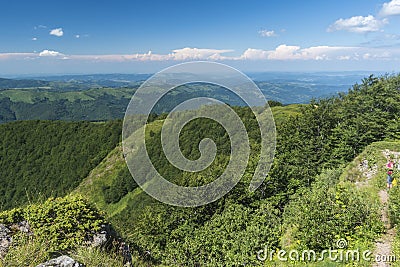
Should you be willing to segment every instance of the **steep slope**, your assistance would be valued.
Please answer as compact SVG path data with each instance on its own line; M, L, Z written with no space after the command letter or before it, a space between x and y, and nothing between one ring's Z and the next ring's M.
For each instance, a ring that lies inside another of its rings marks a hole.
M69 192L78 185L83 178L113 149L120 140L121 121L112 121L104 123L45 121L22 121L0 125L0 210L14 207L25 204L29 201L52 196L61 196Z
M135 203L134 206L139 208L147 205L155 201L141 190L135 186L126 186L132 189L128 191L120 188L122 181L125 185L133 180L128 170L123 156L121 144L114 148L101 163L95 168L89 174L74 191L87 197L101 209L106 211L111 217L119 213L127 207L129 203ZM274 115L276 124L282 124L290 118L299 115L301 106L296 104L282 107L279 106L270 108ZM147 125L146 138L150 138L150 132L152 135L160 132L162 126L163 120L157 120ZM114 188L121 193L113 198L116 200L112 202L112 195L109 200L106 193L110 193Z

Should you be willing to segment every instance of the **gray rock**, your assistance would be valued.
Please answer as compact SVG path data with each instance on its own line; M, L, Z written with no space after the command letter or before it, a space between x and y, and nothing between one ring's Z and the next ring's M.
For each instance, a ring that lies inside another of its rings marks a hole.
M22 222L14 223L11 226L10 224L10 229L14 231L15 232L19 231L20 232L30 235L34 234L33 233L30 228L30 226L28 222L26 221L20 221Z
M84 265L76 261L75 260L68 256L60 256L60 257L53 259L50 260L44 263L38 265L35 267L84 267Z
M93 236L93 240L90 242L92 247L100 247L106 243L107 243L108 239L108 235L106 231L101 231L101 232L96 234Z
M11 232L12 231L5 226L6 225L0 224L0 258L3 258L6 254L8 250L8 249L12 242Z
M108 224L104 224L106 225L101 225L101 227L100 231L94 234L86 243L88 246L97 247L103 247L110 243L114 237L115 234L113 232L110 225Z

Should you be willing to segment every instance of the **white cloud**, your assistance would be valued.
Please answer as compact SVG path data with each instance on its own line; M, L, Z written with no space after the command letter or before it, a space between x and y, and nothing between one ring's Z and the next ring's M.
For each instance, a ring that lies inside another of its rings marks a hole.
M59 37L63 36L64 33L62 28L55 28L57 29L53 29L50 31L50 35L53 35Z
M305 48L301 50L301 54L300 58L303 59L310 59L321 60L325 59L326 60L330 60L337 56L337 54L347 53L348 52L356 49L358 49L354 47L332 46L315 46L313 47Z
M380 31L383 26L388 23L387 19L380 20L371 15L365 16L367 17L361 16L356 16L346 19L341 18L333 23L327 30L329 32L342 30L352 32L359 33L363 33Z
M75 38L79 39L77 38L80 38L80 36L81 35L77 34L76 33Z
M243 59L258 60L267 59L269 54L269 51L267 51L259 49L248 48L242 55L241 58Z
M173 54L170 54L171 59L176 60L196 60L219 59L223 59L226 58L220 54L226 53L233 52L233 50L225 49L226 50L216 49L205 49L193 48L185 47L187 48L173 50Z
M34 26L34 30L40 29L44 29L48 27L44 25L37 25L39 26Z
M58 57L63 56L65 55L61 53L56 51L48 50L44 50L38 54L40 55L38 56L43 57Z
M366 53L363 55L363 59L368 59L372 56L371 55L370 53Z
M400 15L400 0L390 0L392 1L383 4L382 8L379 13L379 15L384 16Z
M37 41L38 40L35 36L34 38L33 36L32 41Z
M34 53L0 53L0 60L20 59L24 59L29 58L36 56L36 54Z
M268 50L249 48L243 52L240 56L226 56L225 53L233 52L233 50L225 49L212 49L190 48L188 47L171 51L171 53L159 54L149 51L145 53L127 54L80 55L68 55L52 50L47 49L40 52L28 53L0 53L0 60L39 60L43 59L54 60L62 60L66 59L75 61L104 62L121 62L144 61L174 61L197 60L211 60L215 61L228 60L239 60L244 61L248 60L261 61L299 61L304 60L315 61L322 60L326 61L333 60L384 60L386 61L391 60L400 61L400 48L391 47L393 48L384 47L380 48L362 47L328 46L321 46L303 47L283 44L278 46L274 49Z
M247 49L241 56L242 59L261 60L320 60L327 60L335 58L337 54L345 52L355 48L349 47L320 46L309 47L307 48L302 48L298 46L291 46L284 44L277 46L274 50Z
M268 57L268 59L283 60L292 59L296 59L299 57L298 52L300 49L300 47L298 46L288 46L285 44L281 45L279 45L274 51L270 51Z
M126 61L161 61L174 60L178 61L193 60L226 60L233 59L233 57L222 56L223 53L233 52L233 50L225 49L209 49L191 48L188 47L174 50L170 53L166 54L157 54L150 51L146 53L126 54L120 54L98 55L72 55L68 57L71 59L89 60L102 61L115 61L119 62Z
M259 34L263 37L272 37L277 36L277 35L274 30L262 30L258 32L260 33Z
M337 59L340 60L350 60L351 58L351 57L347 55L348 56L338 56Z

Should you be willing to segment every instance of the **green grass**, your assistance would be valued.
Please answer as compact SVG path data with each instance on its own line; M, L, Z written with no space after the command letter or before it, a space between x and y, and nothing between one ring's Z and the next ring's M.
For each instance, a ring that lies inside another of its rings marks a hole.
M32 237L23 236L19 240L18 245L12 246L4 259L0 259L0 267L22 267L20 266L34 267L51 259L65 254L61 253L56 253L53 255L48 254L48 245L44 242L40 242ZM87 267L123 267L123 259L122 255L116 252L108 251L98 248L83 246L79 246L74 250L66 254L75 260L83 264ZM148 266L139 259L137 255L132 255L132 266Z
M107 252L98 248L86 247L79 247L76 251L72 252L70 256L77 261L84 264L87 267L123 267L123 260L122 256L116 253Z
M286 119L290 117L294 117L298 115L300 115L302 105L303 106L305 105L301 104L290 104L292 105L280 106L276 106L271 108L274 118L276 124L278 124L285 121Z
M48 260L50 256L48 250L49 246L44 242L40 242L34 239L33 237L21 236L18 241L19 245L12 245L9 250L4 259L0 259L0 267L10 267L31 266L35 266ZM15 239L13 244L17 243Z
M80 184L73 192L72 194L79 194L84 196L96 205L98 208L103 210L107 208L107 205L105 201L104 197L101 193L102 191L102 187L108 185L109 187L121 168L122 169L124 166L125 162L122 155L122 147L119 145L107 155L107 156L98 166L93 169L90 173Z

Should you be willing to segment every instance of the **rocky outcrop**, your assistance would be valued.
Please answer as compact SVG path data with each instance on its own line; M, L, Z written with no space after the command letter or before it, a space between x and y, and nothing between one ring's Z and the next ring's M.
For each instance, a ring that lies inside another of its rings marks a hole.
M50 260L44 263L38 265L35 267L84 267L84 265L76 261L75 260L68 256L60 256L60 257L53 259Z
M112 246L114 241L120 243L119 251L123 257L123 264L126 266L131 266L132 260L130 251L129 246L120 240L117 240L117 234L109 224L104 224L99 231L93 234L85 243L86 246L107 248ZM28 235L34 235L27 221L22 221L20 222L7 225L0 224L0 259L5 257L9 249L12 244L14 234L21 233ZM61 256L36 266L37 267L83 267L84 265L76 261L68 256Z
M23 233L27 235L33 235L33 234L27 221L20 221L22 222L15 223L8 225L0 224L0 258L4 258L12 242L12 236L17 233ZM92 234L94 235L85 242L87 246L98 247L105 247L110 244L116 237L116 233L109 224L103 224L99 232Z
M4 225L2 224L0 224L0 258L3 258L6 254L8 252L8 248L9 248L12 242L11 231L11 230Z

